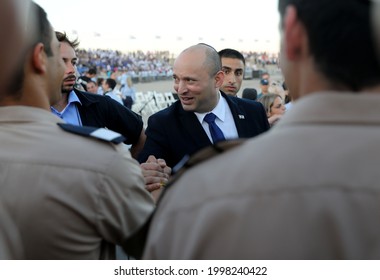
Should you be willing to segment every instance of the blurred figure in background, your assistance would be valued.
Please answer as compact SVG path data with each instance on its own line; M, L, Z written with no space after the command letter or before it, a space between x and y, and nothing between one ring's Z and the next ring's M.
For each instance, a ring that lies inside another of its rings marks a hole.
M261 96L262 96L269 93L269 80L265 79L261 79L260 82L260 92L257 97L258 100Z
M260 97L257 101L263 104L267 114L269 124L272 126L279 121L285 112L286 109L282 98L279 94L269 93Z
M111 78L106 78L108 79L104 80L102 86L104 93L105 96L108 96L119 103L119 104L123 105L123 103L122 98L120 93L117 89L116 86L117 84L116 80L115 80Z
M270 74L268 72L264 72L259 76L261 76L261 80L268 80L268 84L270 81Z
M285 80L282 84L282 86L284 93L285 98L284 99L285 106L286 110L290 110L290 109L292 106L292 101L291 94L290 94L287 86L286 85Z
M96 68L91 68L87 71L86 71L85 75L81 76L79 76L78 81L82 86L84 90L84 91L88 91L87 84L91 81L96 81L96 78L97 72Z
M242 98L253 100L257 100L257 90L253 88L245 88L242 93Z
M94 94L98 94L98 88L97 83L91 80L87 82L87 92L94 93Z
M136 98L136 91L134 87L133 86L132 78L129 76L127 76L125 82L125 84L120 87L120 90L122 98L123 103L127 108L131 109L134 102Z
M101 77L98 77L96 82L97 84L98 89L97 93L100 95L103 95L104 94L103 87L102 89L103 82L105 78Z

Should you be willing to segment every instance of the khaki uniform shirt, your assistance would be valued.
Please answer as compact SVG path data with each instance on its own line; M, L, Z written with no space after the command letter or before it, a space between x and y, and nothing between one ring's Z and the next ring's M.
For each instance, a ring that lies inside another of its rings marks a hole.
M4 207L0 203L0 260L21 259L24 257L23 248L22 241L21 243L20 233L14 222L11 219Z
M268 132L246 142L240 146L194 167L168 189L159 205L151 226L144 257L150 259L380 259L380 96L375 94L330 93L314 94L297 101L289 112Z
M69 133L61 129L57 123L62 121L50 112L41 109L21 106L0 107L0 137L1 141L0 158L0 201L7 209L21 234L21 238L26 259L94 259L114 257L114 244L122 244L123 240L143 224L153 210L154 204L150 195L146 190L140 167L123 145L116 145L99 140Z

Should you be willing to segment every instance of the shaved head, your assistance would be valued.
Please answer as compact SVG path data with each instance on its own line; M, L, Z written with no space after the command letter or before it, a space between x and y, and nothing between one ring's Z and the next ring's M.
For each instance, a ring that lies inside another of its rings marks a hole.
M216 74L216 73L222 69L221 61L218 52L212 47L206 44L202 43L199 44L195 45L194 45L184 50L181 54L195 53L199 53L203 60L203 65L208 71L211 77L212 76Z

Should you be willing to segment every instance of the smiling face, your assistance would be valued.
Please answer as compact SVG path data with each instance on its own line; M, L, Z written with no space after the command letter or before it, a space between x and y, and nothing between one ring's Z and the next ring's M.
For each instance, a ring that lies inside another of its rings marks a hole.
M222 84L224 76L224 72L220 71L216 73L210 73L212 68L205 63L206 59L206 53L204 47L197 47L188 49L181 53L174 63L173 70L174 88L177 93L183 108L185 111L200 112L198 113L210 112L217 105L219 98L219 88Z

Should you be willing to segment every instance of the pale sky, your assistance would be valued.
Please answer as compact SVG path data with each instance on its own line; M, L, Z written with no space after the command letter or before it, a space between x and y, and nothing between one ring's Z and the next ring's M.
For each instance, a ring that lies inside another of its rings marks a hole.
M176 0L70 0L56 1L50 0L33 0L47 11L50 22L56 30L66 32L71 39L79 38L81 48L108 48L123 51L141 50L145 51L168 50L172 53L177 54L184 49L200 42L206 43L218 50L225 48L232 48L241 51L266 51L270 53L277 53L279 49L279 34L278 30L279 18L277 10L277 0L200 0L184 1Z

